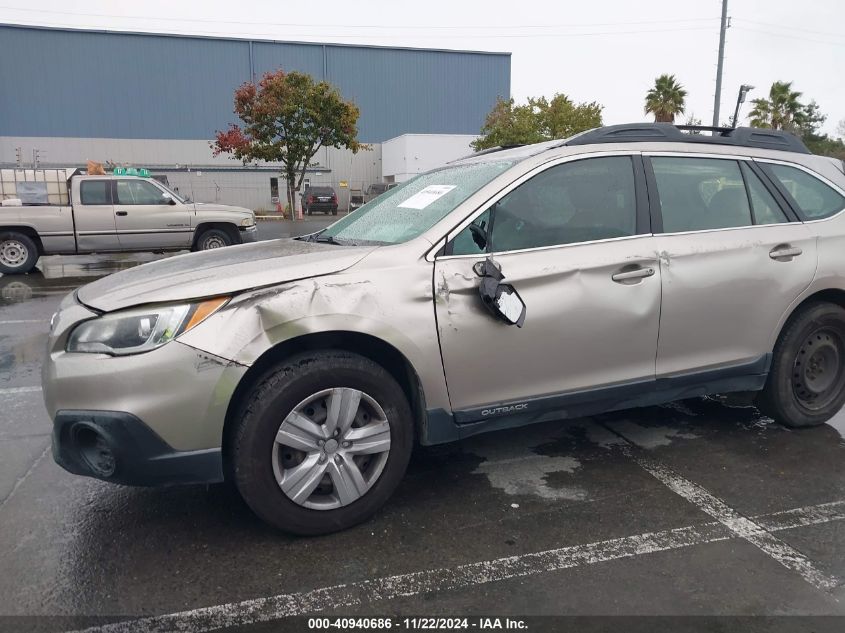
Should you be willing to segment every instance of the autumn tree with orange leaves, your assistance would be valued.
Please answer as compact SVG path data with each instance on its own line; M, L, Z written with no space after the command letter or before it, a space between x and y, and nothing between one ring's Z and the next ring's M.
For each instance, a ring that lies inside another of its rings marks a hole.
M290 209L294 209L295 192L300 188L310 162L321 147L349 148L354 154L365 147L357 140L359 108L350 101L345 101L335 87L325 81L315 82L309 74L279 71L265 74L258 83L246 82L235 91L234 112L241 121L241 125L233 124L225 131L217 131L212 147L214 155L228 154L246 164L260 161L281 163L283 176L287 182L287 199Z

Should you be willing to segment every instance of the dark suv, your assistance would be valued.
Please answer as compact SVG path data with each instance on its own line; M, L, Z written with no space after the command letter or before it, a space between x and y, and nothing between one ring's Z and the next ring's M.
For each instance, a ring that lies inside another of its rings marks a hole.
M336 194L332 187L310 187L305 190L302 195L302 208L307 215L311 215L315 211L337 215L338 209L338 199Z

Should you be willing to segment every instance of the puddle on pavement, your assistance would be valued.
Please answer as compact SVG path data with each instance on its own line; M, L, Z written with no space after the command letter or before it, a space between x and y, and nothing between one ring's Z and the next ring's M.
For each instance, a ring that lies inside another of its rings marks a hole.
M613 430L617 432L632 443L642 448L649 449L670 445L677 439L697 439L701 436L692 433L686 432L681 428L670 426L642 426L629 420L620 420L609 423Z
M582 500L587 498L587 493L583 488L571 485L551 484L548 477L554 473L573 474L581 467L581 462L570 455L547 454L562 444L570 444L574 441L566 424L551 429L547 423L531 427L524 427L517 433L512 432L506 441L498 434L485 435L467 440L463 447L465 451L484 459L472 473L485 475L492 486L510 495L528 495L550 500Z
M23 275L0 275L0 305L7 305L50 296L63 295L85 284L107 275L170 256L161 254L142 253L138 254L103 256L51 256L42 258L34 272Z

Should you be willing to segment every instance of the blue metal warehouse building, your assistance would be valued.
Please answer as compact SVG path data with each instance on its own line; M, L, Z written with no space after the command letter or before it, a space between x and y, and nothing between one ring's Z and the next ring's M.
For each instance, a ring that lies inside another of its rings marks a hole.
M510 96L510 54L215 38L41 28L0 25L0 144L0 164L11 165L20 157L27 167L36 155L40 165L80 164L87 159L147 165L174 174L187 170L217 173L216 196L221 202L219 181L236 182L249 189L247 174L256 173L224 158L212 159L208 140L236 120L232 112L233 92L240 84L277 69L302 71L330 82L360 107L359 140L374 144L373 151L357 155L330 150L320 156L319 174L332 183L344 178L365 185L380 178L380 142L404 134L476 134L497 98Z

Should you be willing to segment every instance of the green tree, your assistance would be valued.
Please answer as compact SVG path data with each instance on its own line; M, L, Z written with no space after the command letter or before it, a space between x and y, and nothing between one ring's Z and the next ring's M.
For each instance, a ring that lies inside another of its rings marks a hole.
M580 132L602 126L602 114L603 106L595 102L575 104L565 95L557 94L548 102L545 97L529 100L529 104L533 106L539 124L541 135L546 139L564 139Z
M754 108L748 113L752 126L757 127L793 131L798 131L805 122L806 106L801 103L800 98L802 93L792 89L792 82L786 82L776 81L771 85L768 98L753 99Z
M237 88L234 97L234 110L243 125L232 124L227 131L217 131L212 147L214 156L226 153L246 164L254 161L279 162L282 166L282 174L287 182L287 199L290 209L294 208L296 190L300 188L308 165L321 147L349 148L355 153L366 148L357 139L357 123L360 111L352 102L344 100L336 89L326 81L315 82L309 74L279 71L266 74L258 83L248 82Z
M656 78L654 86L647 91L645 102L645 114L653 113L655 122L674 122L675 116L684 113L687 92L677 80L674 75L663 74Z
M549 101L545 97L529 98L526 104L517 104L513 98L506 100L500 98L487 116L479 138L471 144L476 151L490 148L529 144L560 138L566 138L580 132L597 127L602 125L602 106L596 102L576 104L564 95L557 94Z

